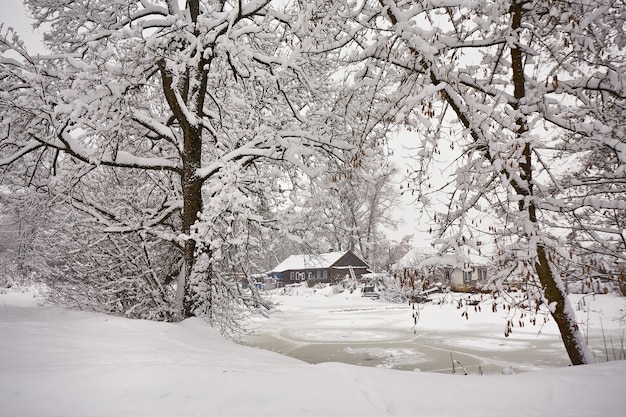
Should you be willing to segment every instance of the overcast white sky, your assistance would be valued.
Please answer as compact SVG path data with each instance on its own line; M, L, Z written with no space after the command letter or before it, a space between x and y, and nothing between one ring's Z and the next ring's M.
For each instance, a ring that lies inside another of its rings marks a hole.
M0 21L4 23L5 27L10 26L14 28L26 44L30 53L43 52L42 39L42 35L38 31L34 31L32 27L32 21L27 17L22 0L6 0L2 2L3 13Z

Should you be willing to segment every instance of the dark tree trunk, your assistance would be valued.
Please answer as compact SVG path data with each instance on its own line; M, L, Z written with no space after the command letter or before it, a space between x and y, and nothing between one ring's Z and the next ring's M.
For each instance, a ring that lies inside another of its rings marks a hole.
M536 271L543 289L545 296L551 308L551 314L559 329L567 353L573 365L578 365L591 363L595 362L578 328L575 318L575 314L571 307L564 288L556 284L544 247L538 246L538 260L534 267Z
M193 68L188 66L186 76L181 78L174 85L174 79L167 69L164 60L160 65L163 89L169 106L181 129L183 138L181 184L183 202L182 215L182 233L187 237L182 249L184 263L178 277L178 288L176 297L180 320L192 316L194 308L189 279L193 273L198 255L196 242L191 236L194 224L198 221L203 205L202 187L204 180L197 175L202 163L202 127L188 119L187 112L191 111L200 120L203 115L203 110L207 85L207 75L211 60L202 56ZM199 14L199 0L189 0L188 5L192 21L197 22ZM176 96L176 92L183 99L187 109L184 111ZM197 25L193 32L197 36L201 35Z
M183 204L182 215L182 233L189 236L202 208L202 181L197 177L196 172L199 167L201 154L200 147L200 138L190 138L188 147L186 141L185 165L181 181L182 183ZM184 285L181 318L187 318L191 316L193 307L190 297L189 279L191 276L195 265L196 257L196 243L194 239L188 238L185 242L183 249L184 267ZM193 144L197 141L197 145Z

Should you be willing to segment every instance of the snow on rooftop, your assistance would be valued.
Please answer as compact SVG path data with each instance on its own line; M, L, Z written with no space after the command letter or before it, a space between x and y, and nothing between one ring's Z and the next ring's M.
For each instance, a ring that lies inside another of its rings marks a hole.
M464 264L464 259L452 254L445 254L440 256L433 256L426 259L422 261L418 264L418 269L431 266L446 266L457 267L462 268Z
M317 269L324 268L328 268L338 261L343 256L348 252L345 251L338 251L319 254L313 254L291 255L273 269L272 272L281 272L289 270Z
M444 254L442 255L428 257L417 264L416 268L419 269L435 266L450 266L450 267L463 269L467 268L471 265L478 266L486 266L488 262L487 258L472 254L473 255Z

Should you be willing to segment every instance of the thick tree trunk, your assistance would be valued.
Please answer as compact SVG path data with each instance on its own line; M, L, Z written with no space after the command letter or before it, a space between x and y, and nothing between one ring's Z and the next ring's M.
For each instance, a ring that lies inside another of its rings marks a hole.
M183 174L182 183L183 204L182 219L182 230L184 234L188 236L193 232L192 228L198 219L199 214L202 208L202 182L196 175L196 171L199 166L200 150L200 144L196 146L190 145L186 153L186 157L191 160L186 162ZM196 241L192 238L187 238L183 247L184 269L184 282L183 291L184 291L181 314L182 318L187 318L192 316L193 310L193 305L190 296L190 278L194 269L196 258ZM200 139L195 139L199 143Z
M183 256L183 263L177 280L176 309L178 312L178 321L193 316L193 303L190 296L190 278L193 272L197 257L196 250L196 241L191 237L192 229L197 220L203 204L202 197L202 181L197 177L196 173L199 166L201 156L200 143L200 138L194 138L190 133L191 138L185 139L185 153L183 157L184 165L181 180L182 195L183 201L182 216L182 233L187 237L182 248Z
M181 185L183 202L182 215L182 233L187 237L183 246L183 264L178 279L176 299L180 320L192 316L194 308L190 286L190 280L198 257L196 241L191 237L193 225L198 221L203 205L202 188L203 180L197 176L202 163L202 128L196 121L202 118L207 84L207 68L210 63L210 58L201 57L194 67L187 68L186 76L180 78L175 82L164 61L160 63L161 74L165 97L174 116L178 121L181 128L183 137ZM199 0L189 0L187 3L192 21L197 22L200 11ZM194 36L201 36L197 25L194 31ZM178 101L177 94L184 99L184 105ZM196 119L187 117L190 111Z
M189 279L193 272L197 256L195 239L191 238L192 228L198 219L203 206L202 189L203 180L197 174L202 162L202 138L201 128L190 124L176 99L175 89L181 87L173 85L173 79L163 64L161 70L165 94L171 109L181 125L183 138L182 161L183 166L180 179L183 203L181 218L182 224L181 231L183 235L187 236L182 249L183 253L183 265L177 281L176 308L179 312L179 320L192 316L193 308L190 296ZM188 83L181 89L184 94L189 91ZM201 106L203 101L199 100Z

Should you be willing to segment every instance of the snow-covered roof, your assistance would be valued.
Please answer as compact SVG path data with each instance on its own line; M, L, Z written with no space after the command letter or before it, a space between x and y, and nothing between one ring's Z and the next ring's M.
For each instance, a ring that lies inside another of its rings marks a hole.
M464 260L456 255L450 254L445 254L443 255L430 257L420 262L417 267L419 269L426 267L433 266L445 266L458 267L462 268L464 264Z
M486 261L484 258L474 255L474 256L450 254L444 254L437 256L432 256L422 261L417 265L417 269L433 266L448 266L456 268L465 269L469 267L469 265L486 265Z
M316 254L291 255L273 269L272 272L281 272L289 270L318 269L331 267L335 263L348 252L345 251L339 251L335 252Z
M414 268L418 265L421 260L429 256L429 250L424 248L412 248L401 258L391 267L395 270L400 270Z

